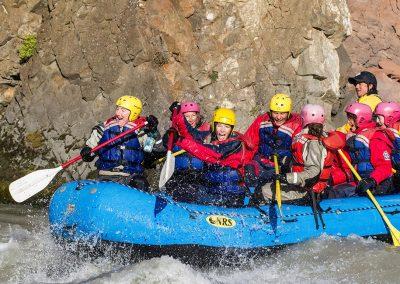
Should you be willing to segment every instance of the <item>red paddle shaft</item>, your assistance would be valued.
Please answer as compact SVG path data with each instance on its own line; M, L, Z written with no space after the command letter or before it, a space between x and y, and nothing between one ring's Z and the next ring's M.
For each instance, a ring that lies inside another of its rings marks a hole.
M101 148L102 148L119 139L141 128L147 124L147 120L146 122L145 119L142 119L137 126L126 131L103 143L98 145L91 150L91 153L95 152ZM62 164L61 167L64 169L68 167L72 164L82 159L82 157L83 156L79 155Z

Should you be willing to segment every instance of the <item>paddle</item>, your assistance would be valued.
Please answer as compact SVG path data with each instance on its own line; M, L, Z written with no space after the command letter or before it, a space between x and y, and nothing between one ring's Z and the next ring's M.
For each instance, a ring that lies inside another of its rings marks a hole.
M167 148L167 152L166 161L163 166L161 172L159 182L159 188L160 188L164 187L167 182L171 177L174 171L175 167L175 157L172 153L172 149L174 140L174 134L175 133L171 132L169 134Z
M400 232L392 225L390 221L387 217L386 215L370 190L366 191L369 197L377 209L390 231L393 241L393 245L396 247L400 246ZM361 177L355 169L341 149L337 149L338 152L341 157L349 167L359 182L361 179Z
M182 154L186 153L186 151L182 149L182 150L177 151L171 154L175 157ZM161 158L156 161L155 160L155 164L158 164L166 160L167 157L163 157Z
M55 168L38 170L31 173L12 182L9 187L9 191L12 197L15 201L19 203L24 201L38 193L47 187L47 186L60 171L68 167L78 161L82 159L82 155L78 155L70 160ZM91 151L91 153L95 152L100 149L121 138L141 128L147 124L146 119L142 119L137 126L124 132L109 140L95 147Z
M276 189L275 196L276 194L276 199L280 213L281 216L283 216L282 213L282 205L280 181L277 178L276 183ZM275 171L276 174L279 174L279 170L278 159L277 154L274 154L273 156Z

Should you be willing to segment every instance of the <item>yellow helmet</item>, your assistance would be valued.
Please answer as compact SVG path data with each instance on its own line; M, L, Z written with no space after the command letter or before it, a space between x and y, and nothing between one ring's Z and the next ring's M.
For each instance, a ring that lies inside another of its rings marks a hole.
M141 100L136 97L132 96L126 96L128 95L120 97L116 102L116 105L127 109L130 111L129 121L133 121L139 117L141 113L142 109L142 104Z
M270 111L283 112L289 112L290 114L292 107L292 101L290 97L288 95L284 94L276 94L271 98L270 105Z
M232 109L224 108L219 108L215 110L212 122L212 128L214 128L214 124L217 123L221 123L225 124L233 126L232 127L232 128L235 126L236 122L236 118L235 113Z

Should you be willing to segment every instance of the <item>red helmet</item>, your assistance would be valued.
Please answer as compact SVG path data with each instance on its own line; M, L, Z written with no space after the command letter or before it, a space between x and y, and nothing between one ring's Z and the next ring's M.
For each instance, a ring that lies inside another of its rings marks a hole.
M308 104L303 107L301 111L302 125L303 127L311 123L316 123L323 124L325 121L325 112L323 107L319 105L313 104Z
M347 106L345 110L346 113L355 115L356 117L356 123L359 128L362 124L368 123L372 121L372 111L370 107L368 105L356 102L354 102Z
M195 102L190 101L186 102L182 102L181 105L181 113L192 112L200 112L200 105Z
M377 106L374 112L376 116L377 115L380 115L384 117L384 123L385 125L390 127L396 122L400 119L400 104L399 104L395 102L382 102L377 105Z

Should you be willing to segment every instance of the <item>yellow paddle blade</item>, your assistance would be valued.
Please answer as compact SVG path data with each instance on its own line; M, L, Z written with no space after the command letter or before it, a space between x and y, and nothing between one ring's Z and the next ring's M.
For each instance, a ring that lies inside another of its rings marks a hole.
M367 190L367 193L370 199L373 203L380 214L385 223L389 230L392 237L394 247L395 246L396 247L400 246L400 233L391 223L382 209L380 205L370 190ZM359 182L361 179L361 177L353 166L342 151L341 149L338 149L338 152L342 158L351 170Z
M394 247L395 246L396 247L400 246L400 233L391 223L384 212L376 199L369 189L368 191L367 189L367 193L369 197L374 204L381 216L388 228L392 237Z
M276 180L276 189L275 196L276 194L276 199L280 213L281 217L282 215L282 205L281 192L280 181L278 180ZM273 155L273 156L275 171L276 174L279 174L279 168L277 155Z

